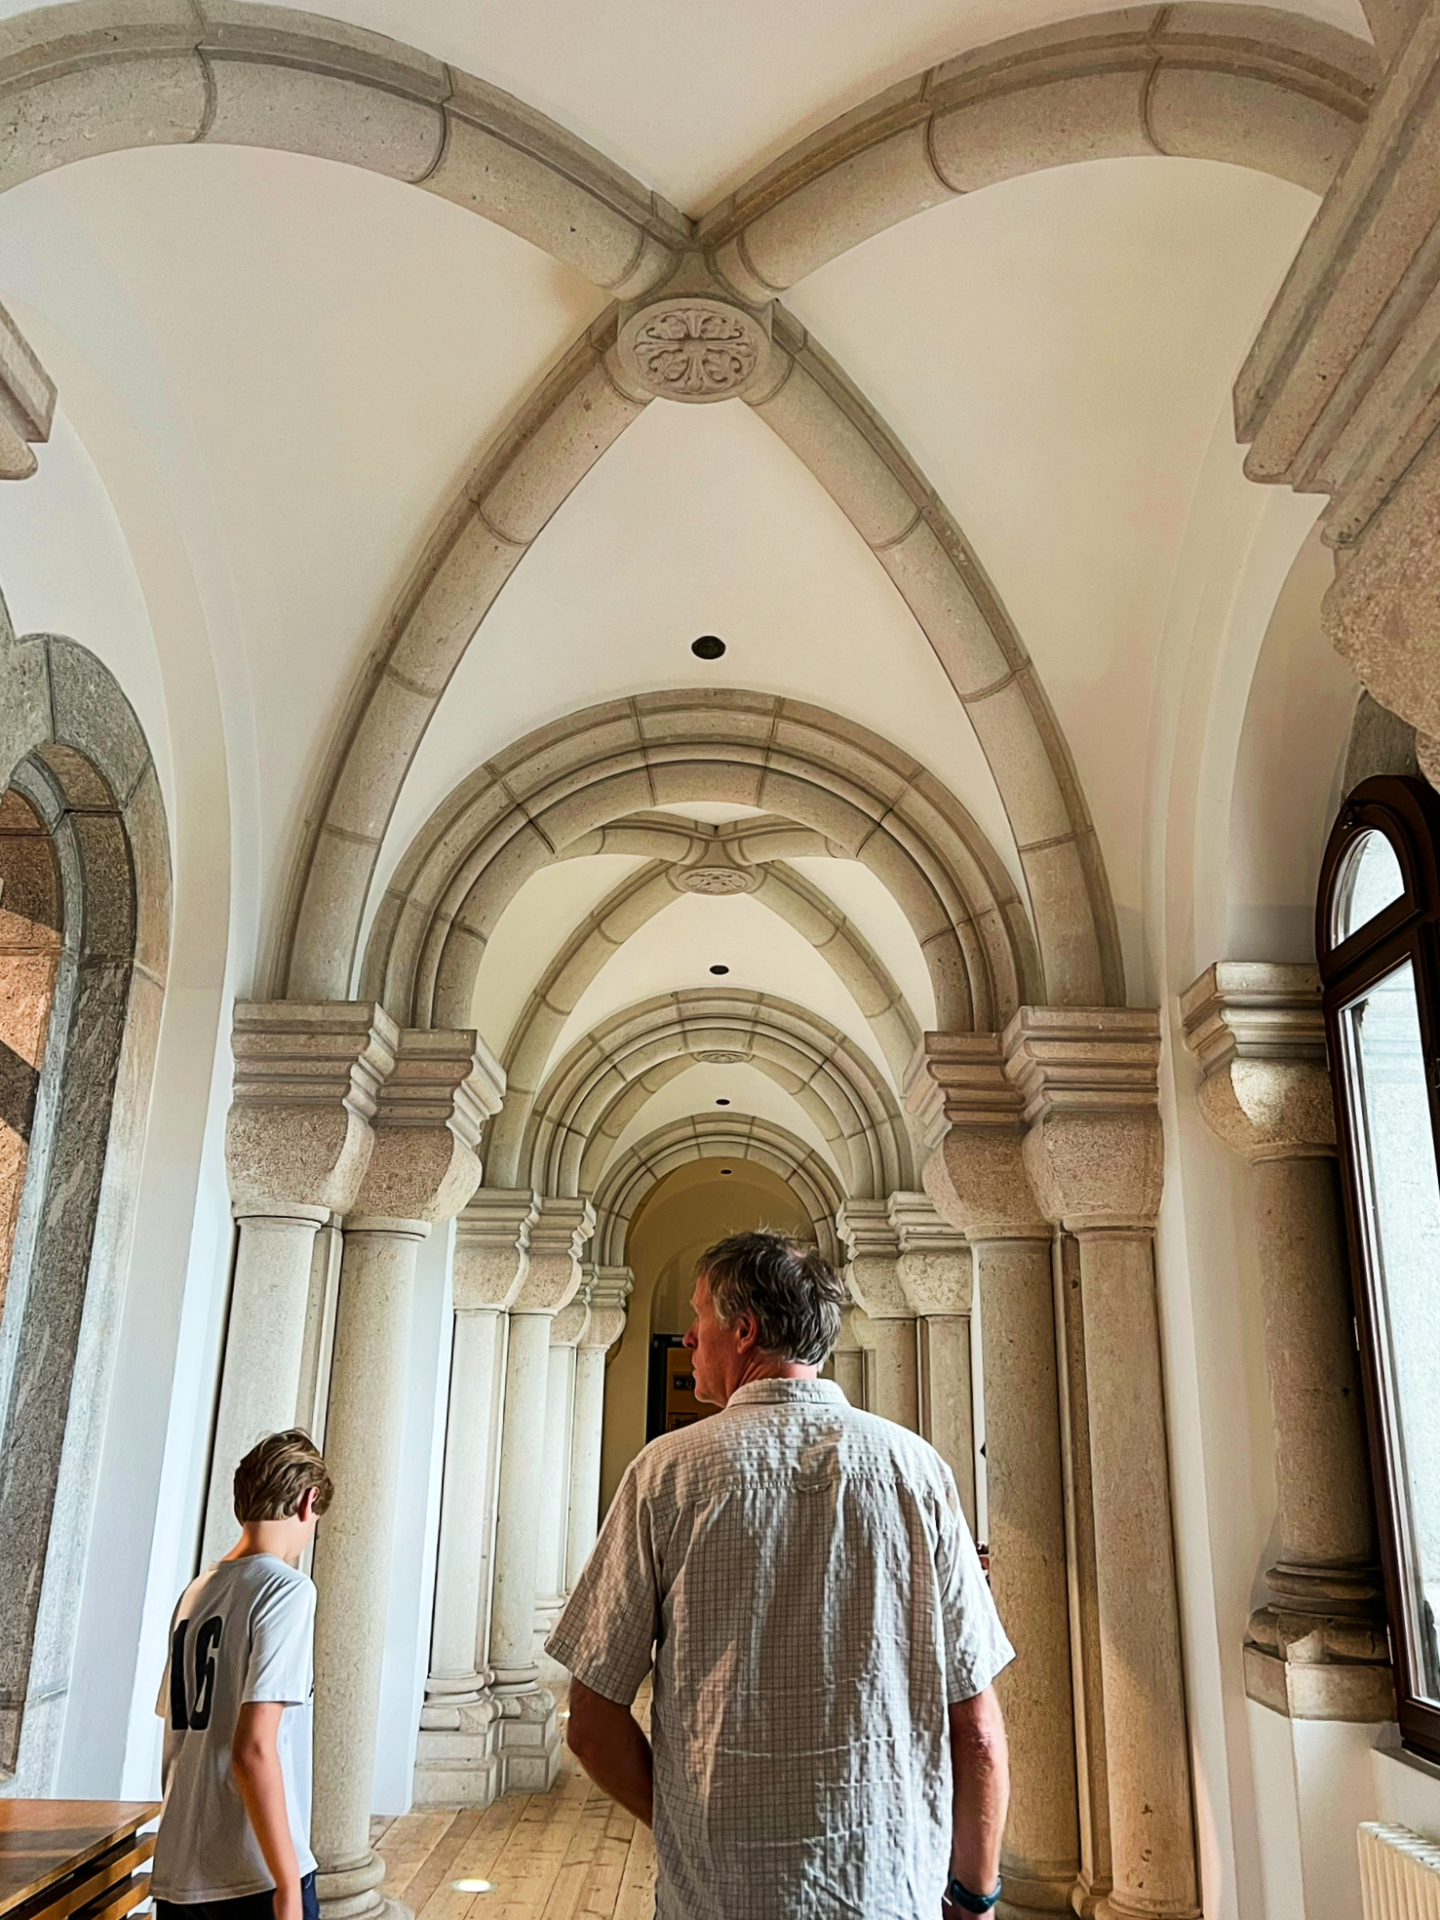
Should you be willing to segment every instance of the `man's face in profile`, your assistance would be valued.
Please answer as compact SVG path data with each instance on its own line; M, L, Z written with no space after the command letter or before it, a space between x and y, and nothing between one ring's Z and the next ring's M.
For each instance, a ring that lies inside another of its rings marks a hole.
M696 1281L692 1296L693 1324L684 1337L684 1345L693 1352L694 1395L702 1404L722 1406L727 1403L731 1389L730 1381L736 1356L733 1332L721 1326L716 1316L707 1281L703 1274Z

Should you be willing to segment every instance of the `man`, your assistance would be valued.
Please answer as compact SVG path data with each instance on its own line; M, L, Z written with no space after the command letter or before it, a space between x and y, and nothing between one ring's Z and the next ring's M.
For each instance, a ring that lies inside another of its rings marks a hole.
M296 1567L334 1493L324 1461L305 1432L294 1429L267 1437L242 1460L234 1476L235 1510L242 1536L230 1553L191 1583L177 1605L157 1711L165 1720L163 1759L164 1800L152 1871L157 1920L319 1920L309 1839L315 1588Z
M943 1896L946 1913L987 1912L999 1897L999 1846L1009 1788L1004 1733L991 1682L1013 1655L995 1614L947 1467L924 1441L893 1424L855 1410L818 1373L838 1334L844 1288L819 1256L771 1232L738 1234L710 1249L697 1265L691 1347L697 1397L723 1412L650 1444L626 1472L587 1567L547 1646L573 1674L569 1744L596 1784L655 1830L658 1920L933 1919ZM653 1659L652 1748L628 1708Z

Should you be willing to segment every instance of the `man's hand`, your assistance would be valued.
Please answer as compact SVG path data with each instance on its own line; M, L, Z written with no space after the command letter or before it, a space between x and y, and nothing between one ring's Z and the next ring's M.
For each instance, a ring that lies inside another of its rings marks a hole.
M954 1789L951 1873L969 1891L981 1897L993 1891L1000 1877L1000 1850L1009 1794L1008 1751L1002 1714L992 1685L968 1700L951 1704L948 1711ZM948 1916L960 1912L946 1902L944 1910Z
M283 1703L253 1702L241 1706L232 1747L232 1762L237 1784L263 1857L275 1883L273 1899L274 1920L303 1920L299 1872L290 1828L277 1740Z
M653 1820L653 1759L649 1743L629 1708L605 1698L572 1678L567 1743L586 1773L606 1794L649 1827Z

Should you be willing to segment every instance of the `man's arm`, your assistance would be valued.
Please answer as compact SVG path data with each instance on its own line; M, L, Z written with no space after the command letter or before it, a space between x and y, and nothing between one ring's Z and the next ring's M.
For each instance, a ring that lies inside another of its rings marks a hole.
M993 1891L999 1879L1001 1841L1009 1798L1008 1749L1001 1710L992 1684L971 1698L948 1706L954 1787L951 1873L969 1891L982 1897Z
M653 1763L650 1743L628 1707L623 1706L571 1679L568 1744L588 1776L601 1790L649 1827L653 1822Z
M232 1763L242 1800L267 1866L275 1882L274 1920L303 1920L298 1863L291 1834L277 1739L284 1704L266 1701L245 1703L240 1709L232 1749Z

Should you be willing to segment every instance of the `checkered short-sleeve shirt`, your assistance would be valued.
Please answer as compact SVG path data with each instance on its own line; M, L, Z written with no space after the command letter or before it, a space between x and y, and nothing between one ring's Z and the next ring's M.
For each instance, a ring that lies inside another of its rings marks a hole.
M593 1692L628 1705L652 1664L657 1920L934 1920L947 1876L953 1811L946 1705L981 1692L1011 1658L945 1463L928 1444L899 1426L851 1408L838 1387L826 1381L761 1380L741 1387L721 1414L648 1445L625 1474L590 1560L546 1647Z

